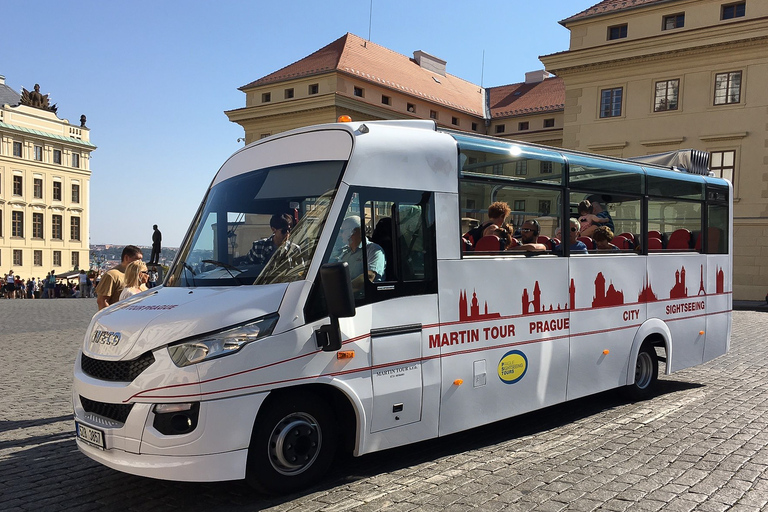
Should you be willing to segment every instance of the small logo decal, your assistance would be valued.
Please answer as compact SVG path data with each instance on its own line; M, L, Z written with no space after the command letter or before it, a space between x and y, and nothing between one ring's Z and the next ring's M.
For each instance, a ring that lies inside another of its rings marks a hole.
M513 350L504 355L499 362L497 370L500 379L507 384L512 384L523 378L527 370L528 364L527 358L524 353L518 350Z
M99 330L93 331L91 342L95 344L100 344L110 346L116 346L119 342L121 338L121 332L115 332Z

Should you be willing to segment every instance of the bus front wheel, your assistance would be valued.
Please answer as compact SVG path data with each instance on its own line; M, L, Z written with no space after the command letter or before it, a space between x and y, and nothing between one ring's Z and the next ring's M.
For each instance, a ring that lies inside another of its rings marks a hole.
M658 358L654 347L649 343L644 343L637 356L634 383L630 384L626 387L626 393L631 400L641 400L649 398L655 390L658 376Z
M246 481L253 487L260 491L272 494L282 494L292 492L310 486L323 478L333 459L337 444L337 435L334 427L332 410L328 404L318 397L307 395L291 394L271 401L264 413L257 418L254 428L249 449L246 472Z

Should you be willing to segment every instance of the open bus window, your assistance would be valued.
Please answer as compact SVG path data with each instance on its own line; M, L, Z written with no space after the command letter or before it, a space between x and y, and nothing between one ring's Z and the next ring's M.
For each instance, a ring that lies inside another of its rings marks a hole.
M570 217L579 220L580 235L578 239L587 246L589 254L622 253L635 253L639 248L642 240L641 231L641 219L642 203L639 198L598 193L573 192L570 196Z
M552 187L532 187L509 183L491 183L462 178L459 189L460 213L462 222L467 224L474 223L481 224L487 221L488 206L497 201L504 202L510 207L511 213L506 221L512 234L511 238L502 233L488 236L496 236L500 239L497 244L490 244L490 251L484 242L474 253L498 253L506 255L518 255L523 254L514 248L526 243L542 243L550 253L561 240L560 234L562 199L561 189ZM539 227L539 233L522 233L521 226L528 220L535 220Z
M674 251L691 252L700 250L700 239L702 232L702 202L670 199L664 199L650 198L648 207L649 251ZM651 245L651 238L658 238L661 242L661 247Z

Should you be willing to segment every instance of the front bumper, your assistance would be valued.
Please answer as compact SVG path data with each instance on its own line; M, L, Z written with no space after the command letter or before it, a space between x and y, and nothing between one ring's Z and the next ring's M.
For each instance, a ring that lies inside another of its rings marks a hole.
M191 456L178 456L139 454L131 453L117 449L102 450L78 440L77 445L80 451L92 459L110 468L133 475L165 480L200 482L206 482L232 480L244 479L248 449L243 449L229 452L205 455Z

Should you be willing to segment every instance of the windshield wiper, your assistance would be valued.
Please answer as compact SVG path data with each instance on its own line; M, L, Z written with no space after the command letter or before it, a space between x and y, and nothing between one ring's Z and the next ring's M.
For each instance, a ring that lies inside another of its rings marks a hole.
M201 261L204 263L212 264L218 267L224 268L230 275L233 279L237 279L235 275L230 270L234 270L238 272L242 272L242 270L236 267L226 263L215 260L206 259Z
M193 268L185 261L182 264L184 269L192 274L192 284L195 288L196 287L195 278L196 274Z

